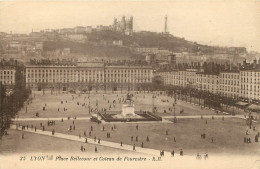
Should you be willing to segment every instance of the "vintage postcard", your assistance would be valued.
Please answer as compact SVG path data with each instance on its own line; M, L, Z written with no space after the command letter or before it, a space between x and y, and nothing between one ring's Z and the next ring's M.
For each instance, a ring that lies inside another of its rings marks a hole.
M0 0L0 158L0 169L42 169L71 168L108 169L112 168L163 169L260 169L260 0L190 0L152 1L146 0L99 1L83 0L71 1L51 0L47 1L39 0Z

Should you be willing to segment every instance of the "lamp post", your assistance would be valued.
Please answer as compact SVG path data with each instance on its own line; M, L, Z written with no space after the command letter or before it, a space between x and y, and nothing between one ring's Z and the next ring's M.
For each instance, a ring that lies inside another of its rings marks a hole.
M96 106L97 118L98 120L98 100L96 100Z
M88 98L89 100L89 107L88 105L89 109L89 115L90 113L90 88L89 90L89 94Z
M173 103L174 113L174 123L177 123L177 120L175 112L175 107L176 103Z
M153 107L152 112L155 113L154 102L154 97L155 99L154 93L152 97L153 101Z

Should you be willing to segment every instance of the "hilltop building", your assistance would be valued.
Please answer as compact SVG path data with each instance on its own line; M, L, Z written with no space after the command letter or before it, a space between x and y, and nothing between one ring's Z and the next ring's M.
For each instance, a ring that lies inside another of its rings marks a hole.
M127 35L132 35L133 31L133 19L132 15L129 19L124 18L126 17L124 15L121 20L122 21L118 21L117 18L114 18L113 25L113 30L116 31L122 32Z

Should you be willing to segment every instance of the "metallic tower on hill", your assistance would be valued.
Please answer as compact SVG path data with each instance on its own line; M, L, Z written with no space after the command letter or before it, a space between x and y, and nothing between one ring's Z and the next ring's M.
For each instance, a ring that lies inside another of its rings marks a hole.
M168 33L167 28L167 15L165 15L165 20L164 29L164 33L167 34Z

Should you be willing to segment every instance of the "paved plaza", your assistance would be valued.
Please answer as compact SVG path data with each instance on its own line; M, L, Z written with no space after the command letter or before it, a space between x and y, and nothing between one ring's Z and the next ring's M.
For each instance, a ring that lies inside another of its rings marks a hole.
M156 122L104 122L100 124L91 121L91 116L98 111L104 111L106 108L106 113L120 113L126 93L119 93L63 94L53 94L47 93L44 95L40 92L31 95L32 100L25 104L17 116L13 119L13 123L9 131L10 137L4 136L1 142L1 152L7 154L13 152L24 152L28 153L38 151L43 152L47 151L58 152L85 153L81 151L82 146L88 154L95 154L95 146L99 155L103 154L110 155L120 154L137 156L159 157L161 151L165 152L162 158L166 159L171 158L179 160L186 159L195 159L198 153L203 157L206 152L211 157L218 157L219 155L228 156L231 154L256 156L254 155L260 154L260 147L259 142L255 142L254 137L260 130L259 122L254 121L250 129L246 122L245 115L240 112L234 116L221 112L217 113L212 109L201 107L195 104L179 100L175 106L175 113L173 108L174 99L158 92L152 93L135 93L133 98L136 111L152 111L152 103L157 109L156 114L162 117L162 121ZM251 143L244 143L245 138L251 138ZM29 148L25 148L27 143L31 143ZM184 156L180 156L180 151L183 151ZM178 119L174 124L174 117ZM174 150L174 157L170 154ZM156 96L154 100L151 97ZM15 146L11 145L16 142ZM205 134L204 138L201 136Z

